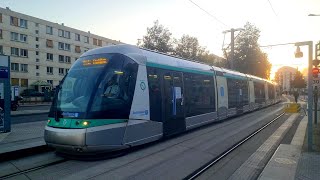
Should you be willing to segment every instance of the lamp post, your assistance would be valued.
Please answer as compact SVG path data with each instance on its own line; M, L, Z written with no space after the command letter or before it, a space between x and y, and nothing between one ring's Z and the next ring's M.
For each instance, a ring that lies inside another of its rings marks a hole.
M312 69L313 63L312 65L313 57L312 59L313 46L313 42L311 41L306 41L304 42L299 42L295 43L295 46L303 46L307 45L308 47L309 52L308 53L308 87L307 85L308 89L308 127L307 125L308 132L308 151L312 151L312 142L313 144L312 135L312 112L313 106L312 83L313 76L312 75Z
M237 31L241 31L245 30L242 28L238 28L236 29L232 28L229 30L223 31L223 33L225 33L230 32L231 34L231 48L230 57L230 61L231 69L234 70L234 38L235 40L234 36L234 32Z

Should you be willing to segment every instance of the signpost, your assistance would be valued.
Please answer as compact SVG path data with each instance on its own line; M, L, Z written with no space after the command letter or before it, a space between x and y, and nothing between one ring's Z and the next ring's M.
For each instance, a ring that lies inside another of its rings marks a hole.
M10 92L11 94L10 83L10 57L8 56L0 55L0 132L10 132L11 130L10 108L11 102L11 97Z

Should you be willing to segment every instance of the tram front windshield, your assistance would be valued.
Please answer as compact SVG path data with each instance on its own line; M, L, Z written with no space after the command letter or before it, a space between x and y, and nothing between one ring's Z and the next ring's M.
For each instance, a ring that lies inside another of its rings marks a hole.
M77 112L82 113L89 112L91 118L128 118L132 101L136 78L137 64L129 58L120 54L101 54L99 55L94 55L83 57L77 60L69 72L60 86L60 89L58 94L56 106L58 111L65 112Z

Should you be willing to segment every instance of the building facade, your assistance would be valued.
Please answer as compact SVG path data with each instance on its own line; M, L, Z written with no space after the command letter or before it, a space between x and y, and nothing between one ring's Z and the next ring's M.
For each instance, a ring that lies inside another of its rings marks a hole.
M294 80L295 76L295 75L298 70L292 67L286 66L279 68L275 75L275 80L279 85L280 83L280 87L283 92L287 92L291 91L292 86L291 85L291 81Z
M10 56L11 62L11 86L20 86L20 92L26 89L36 89L40 91L47 87L52 87L58 85L71 66L80 56L83 53L90 49L104 46L120 44L120 42L79 30L65 26L61 24L51 22L16 12L13 11L8 8L0 8L0 54L2 54Z

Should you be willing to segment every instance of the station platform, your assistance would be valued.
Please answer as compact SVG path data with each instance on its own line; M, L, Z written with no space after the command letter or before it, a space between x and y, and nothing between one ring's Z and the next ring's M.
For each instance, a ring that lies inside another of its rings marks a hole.
M11 132L5 133L0 133L0 162L2 157L7 155L8 154L18 153L23 150L32 150L33 148L37 148L41 147L46 146L46 145L43 138L44 130L45 124L46 126L47 121L39 121L37 122L33 122L17 124L13 124L11 128Z
M320 150L319 146L320 142L319 140L320 130L320 124L313 124L314 140L313 148L314 152L307 152L307 136L306 138L307 130L307 115L301 121L290 144L280 144L276 151L266 166L263 170L258 179L261 180L279 180L308 179L312 180L315 179L319 179L320 175Z

